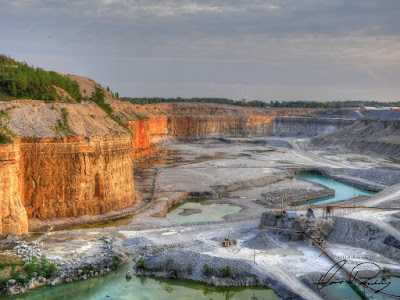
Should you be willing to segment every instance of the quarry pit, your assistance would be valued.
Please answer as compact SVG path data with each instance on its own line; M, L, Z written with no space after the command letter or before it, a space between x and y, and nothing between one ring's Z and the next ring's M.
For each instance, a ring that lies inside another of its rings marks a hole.
M352 110L249 109L209 104L186 104L134 105L115 101L112 106L125 128L110 119L94 104L0 103L0 109L7 111L10 117L8 128L19 139L13 144L0 147L0 167L2 176L0 200L2 207L1 234L8 237L1 242L15 246L7 251L7 255L23 257L36 253L44 254L63 269L63 275L53 279L54 284L80 280L76 273L83 265L101 263L98 259L118 255L139 256L147 261L147 268L137 268L137 274L190 279L223 286L240 285L262 285L271 288L277 296L287 299L326 299L325 288L319 289L316 283L319 277L330 270L332 263L307 237L293 232L299 226L306 232L311 226L326 242L327 249L337 257L345 257L349 269L363 262L359 272L365 277L374 272L376 263L391 279L400 275L400 171L397 160L400 155L398 115L379 116L369 112L362 115ZM297 176L308 173L321 175L369 192L354 195L339 202L314 203L315 224L307 220L307 205L298 205L302 202L332 196L334 189ZM225 278L216 274L206 277L201 274L201 268L205 265L231 266L238 275L234 278ZM65 136L52 130L62 108L68 109L67 123L76 136ZM223 248L220 243L226 237L237 239L237 244ZM340 207L327 217L323 206ZM43 121L36 125L32 112L39 113ZM9 291L17 293L29 290L24 285ZM295 212L296 219L285 217L283 211ZM162 267L169 261L176 274ZM105 267L103 273L109 272L113 268ZM193 271L185 272L190 265Z

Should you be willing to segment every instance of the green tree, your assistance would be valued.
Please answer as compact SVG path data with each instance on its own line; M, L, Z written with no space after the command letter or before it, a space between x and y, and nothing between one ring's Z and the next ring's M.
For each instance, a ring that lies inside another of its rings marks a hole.
M98 104L104 104L105 102L105 93L103 89L100 86L96 85L94 90L91 96L91 100L97 103Z

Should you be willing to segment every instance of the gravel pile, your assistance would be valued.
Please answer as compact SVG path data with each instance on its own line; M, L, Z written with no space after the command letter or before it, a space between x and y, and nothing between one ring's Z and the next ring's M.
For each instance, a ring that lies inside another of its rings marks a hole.
M263 199L260 199L256 202L267 207L275 207L281 204L282 199L285 199L285 206L295 202L298 202L330 196L335 194L335 191L322 185L312 183L315 185L317 185L321 188L320 190L304 189L288 189L288 188L280 190L270 191L263 192L261 195ZM289 198L290 203L287 202Z
M280 139L268 139L266 143L267 146L277 147L281 147L291 149L293 149L293 147L288 141Z
M267 233L266 231L262 230L255 236L249 239L243 243L246 247L254 249L254 248L260 250L266 250L276 248L282 248L282 245Z
M150 240L143 236L133 238L125 239L122 243L123 246L131 246L144 247L153 246L156 244L151 240Z
M341 172L344 175L357 177L372 181L379 184L388 185L392 185L400 183L400 172L391 170L379 169L375 168L363 169L352 169L342 169Z
M188 241L188 242L168 244L159 245L155 245L154 243L142 246L128 245L124 245L123 252L130 254L141 254L145 256L150 256L161 252L168 251L176 249L183 249L191 251L198 251L203 252L210 251L214 249L212 246L205 243L199 240Z

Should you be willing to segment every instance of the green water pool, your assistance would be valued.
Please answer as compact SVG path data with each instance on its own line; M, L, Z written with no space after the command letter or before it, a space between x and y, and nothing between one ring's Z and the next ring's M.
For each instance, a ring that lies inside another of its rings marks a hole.
M335 195L316 199L306 201L298 203L302 205L310 203L314 203L323 204L338 201L345 200L362 195L368 195L375 194L375 192L370 191L353 186L336 180L319 175L315 174L300 174L295 177L306 179L323 185L335 190Z
M128 270L132 271L134 263L130 262L117 270L112 272L105 276L51 287L49 286L37 288L29 293L19 296L6 296L0 297L1 300L70 300L74 299L85 300L104 300L109 299L128 300L176 300L181 299L185 300L204 299L224 300L227 299L243 300L252 299L265 299L270 300L280 299L273 291L264 287L220 287L208 286L201 283L185 280L177 280L157 279L146 277L134 277L126 280L125 275Z

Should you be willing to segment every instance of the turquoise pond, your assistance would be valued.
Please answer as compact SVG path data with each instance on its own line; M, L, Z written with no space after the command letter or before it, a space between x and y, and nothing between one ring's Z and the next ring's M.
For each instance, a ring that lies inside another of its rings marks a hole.
M15 300L19 299L24 300L70 300L74 299L85 300L105 300L109 299L128 300L176 300L181 299L185 300L206 299L222 300L229 299L241 300L254 299L273 300L280 299L273 291L264 287L220 287L208 286L201 283L185 280L176 280L158 279L146 277L134 277L126 280L125 275L128 270L132 271L134 263L131 262L112 272L105 276L51 287L47 286L38 288L26 294L19 296L6 296L0 297L1 300Z
M316 199L305 201L298 204L302 205L310 203L321 204L343 200L345 200L362 195L367 195L376 194L374 192L359 188L353 186L336 180L319 175L315 174L300 174L295 177L306 179L323 185L335 190L335 195Z
M349 284L345 283L335 284L322 288L321 291L325 293L331 300L339 300L346 299L357 300L362 299L350 286ZM384 288L383 290L385 292L400 297L400 277L390 277L386 279L386 284L389 284L385 289L384 285L375 285L374 288L378 289ZM374 294L374 293L367 290L365 292L369 300L370 299L377 300L388 299L392 299L394 298L383 297L378 294ZM369 281L373 282L374 280Z

